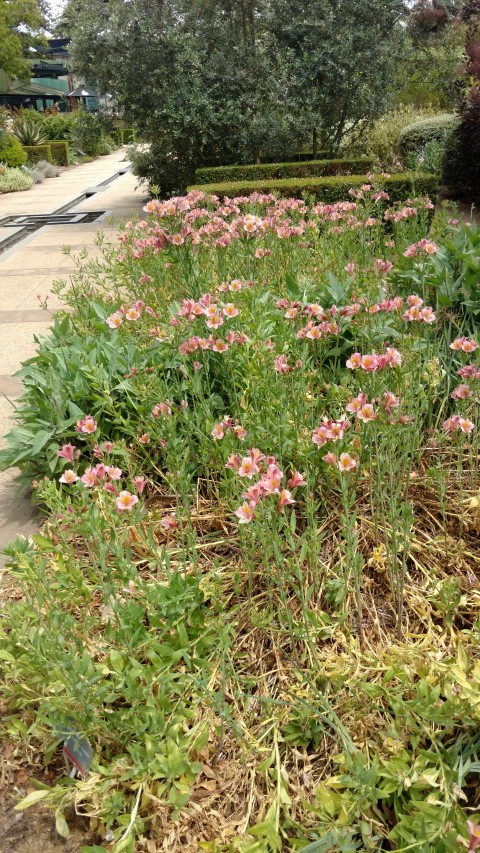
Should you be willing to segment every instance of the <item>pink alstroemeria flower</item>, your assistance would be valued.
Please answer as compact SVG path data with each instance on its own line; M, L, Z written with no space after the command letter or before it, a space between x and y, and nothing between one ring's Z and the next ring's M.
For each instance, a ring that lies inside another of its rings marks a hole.
M116 500L116 506L119 511L131 511L136 504L137 504L139 500L138 496L134 495L127 490L123 490L125 491L121 491Z
M467 822L467 827L469 835L469 848L468 853L474 853L475 850L480 847L480 825L476 824L469 820Z
M254 513L255 505L252 500L251 502L245 502L235 511L235 515L239 518L239 523L244 524L249 523L253 519Z
M75 447L73 444L69 443L63 445L61 449L57 451L57 455L61 458L65 459L71 463L73 463Z

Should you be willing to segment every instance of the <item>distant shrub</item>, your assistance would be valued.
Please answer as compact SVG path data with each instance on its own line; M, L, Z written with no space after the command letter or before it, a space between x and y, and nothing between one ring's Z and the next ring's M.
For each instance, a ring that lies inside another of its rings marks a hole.
M41 145L47 141L47 137L43 131L42 125L37 122L33 115L33 111L27 111L16 114L12 126L12 132L22 144L26 147Z
M258 180L278 179L294 177L317 177L330 175L363 174L373 166L372 158L357 158L355 159L315 160L295 163L296 162L267 164L258 164L197 169L195 175L198 184L231 181Z
M380 166L390 169L395 166L400 156L399 141L400 134L403 128L417 121L431 117L436 113L431 109L418 110L412 105L400 107L380 117L370 129L366 129L357 141L350 146L347 141L346 150L360 153L373 157Z
M78 110L74 115L74 119L72 123L71 132L72 145L77 149L89 156L93 157L97 156L101 138L104 132L101 119L97 116L85 110Z
M399 138L399 150L401 155L404 156L411 152L420 152L428 143L435 142L444 142L449 134L458 123L458 117L454 114L445 113L418 121L406 126L400 133Z
M35 184L44 182L45 177L44 173L39 169L34 167L29 169L28 168L28 173L31 178Z
M60 173L60 169L55 165L51 163L46 160L39 160L36 164L36 169L41 171L45 178L50 178L57 177Z
M33 179L27 172L20 168L0 167L0 193L4 193L27 190L33 185Z
M18 139L13 135L9 133L0 132L0 161L11 167L16 167L24 165L27 161L27 154Z
M113 139L109 136L102 136L99 141L97 148L97 154L100 156L107 155L111 153L115 149L116 145Z
M33 146L24 146L24 148L27 153L29 163L36 163L40 160L44 159L51 163L52 161L52 154L50 146L47 142L45 144Z
M50 146L53 163L59 166L68 166L69 146L69 142L66 140L52 140L48 143Z
M228 182L213 184L201 184L188 187L189 191L197 190L223 197L247 196L254 192L265 194L270 193L285 197L297 197L307 196L326 203L332 203L348 199L350 187L358 188L369 181L366 175L334 176L255 181ZM438 192L438 176L427 174L398 173L383 180L384 187L392 202L403 201L414 195L428 196L434 200Z
M71 131L75 121L75 113L67 113L53 116L42 116L42 129L46 137L50 140L69 140L71 137Z
M467 123L464 121L455 128L447 139L442 164L442 182L444 193L453 200L480 201L480 154L472 157L473 137ZM480 152L480 137L478 141Z
M425 144L423 148L418 151L416 150L409 152L404 159L405 166L408 170L432 173L440 176L442 169L442 165L445 147L445 140L433 139Z

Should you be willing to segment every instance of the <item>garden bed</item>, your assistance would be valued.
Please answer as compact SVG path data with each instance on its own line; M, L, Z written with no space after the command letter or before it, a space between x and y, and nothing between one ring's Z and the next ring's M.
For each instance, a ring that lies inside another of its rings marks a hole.
M354 183L340 203L315 204L263 194L222 202L199 190L182 198L148 202L141 221L127 223L116 250L104 249L104 263L87 262L64 293L66 312L57 316L50 336L22 371L25 390L2 465L17 465L47 517L41 534L14 542L9 550L11 576L23 592L6 609L2 639L4 735L27 765L32 744L55 776L28 800L52 807L60 833L67 834L72 809L90 818L90 849L205 851L213 853L416 849L441 853L466 849L478 826L480 527L477 429L480 370L477 330L480 233L460 224L443 207L432 220L432 202L425 197L392 204L379 186L361 187ZM86 777L73 782L61 773L61 731L67 726L89 741L94 753Z

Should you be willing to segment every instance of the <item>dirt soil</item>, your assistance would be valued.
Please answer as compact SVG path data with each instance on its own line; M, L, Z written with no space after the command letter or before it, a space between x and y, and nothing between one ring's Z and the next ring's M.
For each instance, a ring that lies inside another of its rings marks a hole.
M55 819L52 811L39 807L33 807L25 811L14 811L14 806L18 799L18 794L15 798L11 792L5 792L0 800L0 853L31 853L36 850L40 853L80 853L81 847L92 843L88 830L88 822L73 815L66 815L70 831L70 837L64 840L55 830ZM28 792L22 789L22 794Z

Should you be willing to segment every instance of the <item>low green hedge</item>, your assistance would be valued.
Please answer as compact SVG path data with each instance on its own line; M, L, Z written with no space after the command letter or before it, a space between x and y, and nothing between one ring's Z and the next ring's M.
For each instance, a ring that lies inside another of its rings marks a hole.
M133 128L116 128L109 134L119 145L135 143L137 138L136 130Z
M50 143L46 143L33 146L24 146L24 150L27 152L28 162L31 163L35 163L41 160L46 160L51 163L53 163L52 156L52 152Z
M403 156L411 152L420 152L429 142L445 140L452 131L458 122L458 117L454 114L444 113L419 121L413 123L404 127L399 136L399 148L400 152Z
M53 140L48 143L51 150L52 162L57 165L62 166L68 166L69 159L69 142L66 140Z
M284 197L296 197L309 196L326 203L332 203L349 199L349 188L359 188L370 181L366 175L355 175L350 177L335 176L256 181L229 182L191 185L189 191L195 190L223 197L233 197L249 195L254 192L265 194L271 193ZM412 196L429 196L433 201L437 197L439 180L436 175L425 173L399 173L384 179L382 183L392 202L403 201Z
M257 164L197 169L195 175L197 184L203 184L239 181L257 181L290 178L301 178L364 173L373 167L373 159L363 158L349 159L312 160L311 161L267 164Z

